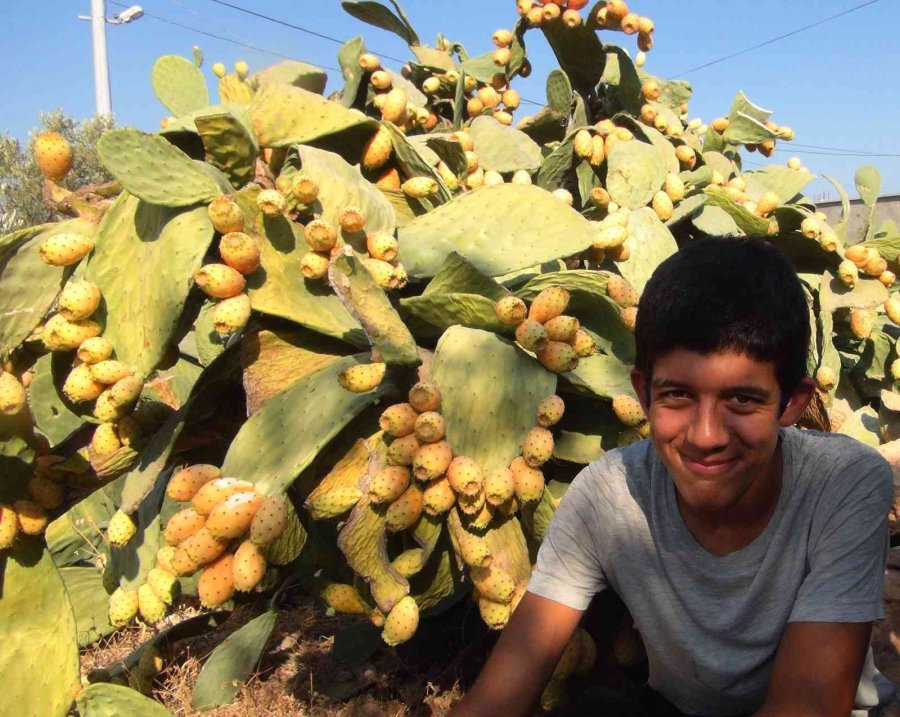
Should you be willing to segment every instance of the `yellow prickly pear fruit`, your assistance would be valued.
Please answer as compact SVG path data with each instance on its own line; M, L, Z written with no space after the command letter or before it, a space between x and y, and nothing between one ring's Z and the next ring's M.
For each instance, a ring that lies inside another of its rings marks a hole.
M778 195L773 192L767 192L762 195L757 203L756 213L762 217L767 217L773 213L778 207L780 202Z
M575 9L569 8L564 10L561 17L563 23L569 28L573 29L579 27L583 22L581 14Z
M469 173L466 180L466 186L470 189L477 189L484 186L485 171L478 167L477 169Z
M529 311L529 318L542 324L564 313L569 303L570 295L568 291L561 287L551 287L540 292L533 302Z
M674 210L673 201L665 191L660 191L655 194L652 200L652 207L661 221L668 221L672 217Z
M45 263L56 266L69 266L77 263L89 253L94 248L94 241L93 237L72 233L63 233L52 237L43 242L39 250L41 258Z
M502 630L505 626L509 619L511 612L510 604L497 602L482 597L478 599L479 611L482 619L489 628L493 630Z
M398 438L409 435L414 432L416 421L418 414L409 403L402 403L391 406L384 411L379 419L379 427L390 436Z
M568 343L572 341L576 333L581 327L577 318L565 315L561 315L550 320L543 325L550 341L556 341Z
M222 196L213 200L208 207L208 216L215 230L221 234L225 234L233 232L241 232L244 227L244 216L240 207L232 197L228 196Z
M488 472L484 479L483 487L483 491L486 501L491 505L496 506L500 506L514 496L515 492L515 480L511 470L503 465Z
M47 349L54 351L75 349L88 339L98 336L100 332L100 326L95 322L89 319L77 321L68 321L61 314L56 314L47 321L41 334L41 339Z
M509 47L512 44L514 37L512 32L506 29L498 29L493 35L492 40L495 46L499 48Z
M217 62L212 65L211 69L213 73L217 78L221 79L225 77L227 73L227 69L225 65L221 62Z
M266 189L259 192L257 199L257 206L262 213L269 217L277 217L282 216L286 208L286 200L283 194L279 191L275 189Z
M252 310L251 301L249 295L243 293L224 300L217 304L213 313L213 322L215 330L220 336L227 336L243 329L248 323Z
M394 275L394 267L388 262L382 261L375 259L363 260L366 267L376 284L382 289L387 290L391 288Z
M453 458L451 446L445 440L420 446L414 457L412 465L414 475L418 480L425 481L435 480L447 472Z
M319 184L312 178L306 175L298 174L291 179L290 191L293 196L300 202L304 204L311 204L318 198L320 190Z
M545 483L544 475L540 469L531 466L520 456L513 460L509 467L513 476L516 498L524 503L534 502L540 500L543 494Z
M628 395L617 395L612 400L612 409L619 420L625 425L632 428L636 428L645 422L647 418L639 401L633 397Z
M213 508L208 517L205 527L213 537L220 539L238 538L249 530L256 513L266 498L255 491L246 491L233 494Z
M409 529L414 525L421 515L423 507L422 489L415 485L410 485L408 489L396 500L389 505L385 518L388 529L393 532Z
M137 526L131 516L121 510L117 510L110 520L107 529L107 538L110 544L115 547L124 547L131 539L136 534Z
M503 323L509 325L516 326L523 322L527 317L528 310L526 305L523 300L513 295L509 295L502 298L495 303L495 311L499 320Z
M178 583L175 574L165 570L160 567L154 567L148 572L146 585L150 588L157 599L166 605L171 605L176 595ZM174 556L174 548L172 551Z
M446 424L445 420L439 413L433 412L425 412L417 417L414 430L417 438L423 444L430 443L434 443L441 440L444 436L446 431Z
M416 455L421 445L413 432L402 437L396 438L389 444L387 451L387 460L390 465L412 466Z
M192 560L188 555L184 546L179 545L175 550L170 564L174 575L182 577L193 575L201 566Z
M311 252L304 255L301 260L301 272L304 278L311 280L319 280L327 277L330 264L329 254L322 252Z
M370 77L370 82L376 90L380 90L383 91L388 90L392 87L393 81L392 76L389 72L382 70L376 70Z
M255 240L250 236L240 231L232 231L224 235L219 244L219 251L223 261L227 265L245 275L253 273L260 265L260 252Z
M182 469L173 475L168 482L166 490L168 497L175 501L184 502L192 500L202 486L211 481L221 477L221 472L218 467L208 464L196 464Z
M548 341L547 345L536 352L537 360L548 370L557 374L568 372L573 370L577 367L579 359L574 350L569 344L555 341Z
M279 538L286 528L289 516L289 506L286 498L281 495L267 497L257 511L250 528L250 537L253 542L259 545L266 545Z
M587 358L597 353L598 349L597 345L592 336L583 329L579 329L571 341L569 342L577 358Z
M582 159L590 159L593 153L593 136L588 130L582 129L577 132L573 140L573 151L576 156Z
M139 587L137 592L138 598L139 611L143 620L148 623L155 623L160 621L165 618L166 610L166 606L154 593L150 585L145 583Z
M456 493L468 496L476 496L482 489L484 480L482 471L476 460L465 456L458 456L453 458L446 468L446 474L451 486Z
M488 170L484 172L484 178L483 185L487 187L497 186L505 183L501 174L494 170Z
M845 260L839 265L838 274L842 282L852 289L857 283L859 276L859 271L857 266L853 261Z
M0 414L8 416L15 415L22 411L27 402L27 396L25 388L19 380L11 373L4 371L0 371Z
M112 356L113 348L109 341L101 336L97 336L86 340L77 348L77 358L82 362L86 364L92 364L109 359Z
M511 184L524 185L530 185L533 183L530 175L527 170L517 170L514 174L511 180Z
M360 615L365 614L369 611L362 602L357 590L351 585L339 583L330 583L320 592L320 596L330 609L339 614L355 614Z
M17 530L24 535L35 536L43 534L49 522L49 518L45 509L33 501L27 500L18 500L13 505ZM3 520L2 509L0 509L0 534L4 531L2 524ZM3 539L0 535L0 549L3 549Z
M369 254L373 259L389 262L393 261L397 256L399 252L399 244L392 234L385 232L375 232L367 235L366 247Z
M466 565L478 567L486 567L491 563L492 559L491 551L486 541L479 537L465 531L461 531L457 541L460 555Z
M82 278L70 280L65 286L58 297L58 309L60 314L69 321L76 321L88 318L95 312L99 305L102 297L99 288L89 280Z
M375 504L390 503L398 499L408 488L410 484L410 470L403 466L389 466L382 469L371 478L368 491L368 496L371 502Z
M859 339L868 339L873 331L876 315L874 311L867 309L852 309L850 315L850 325L852 333Z
M414 599L407 595L400 600L390 611L385 621L382 636L383 641L390 646L395 646L405 642L412 638L417 629L419 621L419 609Z
M900 295L896 294L892 294L884 306L885 311L889 319L894 323L900 325Z
M408 196L415 198L426 198L436 193L439 188L438 182L433 177L415 177L408 180L401 185L401 190Z
M661 93L661 89L658 83L654 81L647 81L642 86L642 93L645 99L649 101L655 101L659 99Z
M883 284L887 288L891 288L896 281L896 274L891 271L884 271L878 278L879 282Z
M408 97L405 91L401 88L394 88L389 92L385 98L384 104L381 109L382 113L382 118L386 121L399 125L404 123L408 115Z
M156 560L156 565L159 569L168 573L174 576L176 573L172 565L172 561L175 555L176 548L172 546L164 546L157 551Z
M380 59L375 55L371 53L365 53L359 56L359 64L362 69L367 72L373 72L377 70L381 67Z
M448 479L444 476L428 483L423 492L423 509L426 514L433 516L441 515L449 511L456 504L456 495Z
M134 404L140 396L143 386L143 381L138 375L130 375L119 380L106 391L110 405L114 408L121 411L128 408Z
M574 199L571 193L567 190L563 188L558 188L552 192L552 195L561 201L568 206L572 207L574 203Z
M411 389L408 396L409 402L417 412L438 411L442 404L442 398L440 390L434 382L428 381L416 383Z
M504 91L501 95L501 101L506 108L511 112L513 112L519 108L521 103L521 97L518 91L510 88Z
M205 526L206 522L206 517L198 513L190 507L177 512L169 519L164 530L164 538L166 543L170 546L177 546Z
M518 342L525 350L535 352L542 350L547 346L549 339L546 328L538 321L531 319L526 319L517 326L515 334Z
M234 556L226 553L206 566L200 576L197 588L198 596L203 606L209 608L216 608L232 598L235 589L233 571Z
M354 393L365 393L378 387L384 378L386 370L386 364L378 362L369 364L360 364L347 368L338 375L338 382L344 389Z
M249 72L249 67L245 60L237 60L234 65L234 69L239 79L244 80L248 76Z
M557 395L551 395L541 400L538 406L537 413L537 419L540 426L547 428L554 426L562 419L565 409L564 400Z
M509 63L511 58L511 53L508 48L502 47L504 48L497 48L492 54L492 59L495 65L499 67L503 67Z
M134 374L134 370L125 363L117 360L109 359L90 365L90 374L93 381L101 384L110 386L122 379Z
M105 423L98 426L95 430L90 443L90 447L93 454L100 456L108 455L114 453L122 447L118 435L115 424Z
M361 232L365 228L366 218L364 212L360 209L356 207L346 207L341 212L339 216L339 223L343 231L350 233L356 233Z
M457 176L444 161L440 161L437 167L437 170L442 180L450 191L455 191L459 189L459 179Z
M622 310L621 315L623 323L629 330L635 332L638 311L638 307L630 307Z
M470 572L473 583L478 590L481 597L497 602L506 604L510 602L516 586L511 576L505 571L492 564L481 568L473 567Z
M816 372L815 377L815 381L818 388L824 392L830 392L837 386L837 376L834 370L826 366L820 366Z
M686 145L682 145L677 147L676 148L676 155L683 169L692 169L696 164L696 153L692 148Z
M94 416L99 420L103 422L114 422L121 418L124 412L123 408L115 405L112 401L111 394L111 390L107 389L98 397L94 407Z
M260 548L250 540L245 540L235 552L232 566L233 572L233 582L235 590L243 592L248 592L257 586L265 574L267 563L265 556Z
M607 295L617 304L622 308L629 308L637 305L639 300L637 292L631 284L621 276L616 274L611 274L607 282Z
M682 200L685 195L685 186L683 181L678 174L670 173L666 177L664 184L664 190L671 200L675 202Z
M368 142L364 150L361 162L364 169L369 170L381 169L389 160L393 150L392 138L389 130L382 126L380 126L377 131Z
M229 543L225 540L219 540L203 527L177 547L183 548L188 557L199 566L204 566L214 561L226 551Z
M36 137L33 148L34 158L43 176L51 181L58 182L68 174L73 165L73 152L70 144L62 135L56 132L43 132Z
M531 429L524 439L522 452L524 460L532 467L538 468L548 461L552 457L554 446L554 441L552 433L544 427L536 427Z
M8 506L0 504L0 550L4 550L10 548L13 544L19 529L17 515L14 509Z
M120 587L110 595L109 604L109 623L115 627L121 627L128 623L138 614L139 606L139 602L138 591L127 591Z
M254 491L254 485L249 482L230 477L213 479L201 486L192 500L192 508L200 515L208 516L215 507L234 494Z
M423 560L424 550L420 548L413 548L405 551L392 561L391 565L393 569L405 578L409 578L418 573L423 568Z
M483 491L479 491L473 495L467 495L461 493L457 495L457 504L460 510L464 514L470 518L470 524L472 519L480 515L487 504ZM490 511L486 521L489 522L492 515ZM481 526L486 528L486 523ZM473 529L480 529L474 526Z
M210 297L218 299L226 299L237 295L244 291L246 283L242 274L226 264L213 264L205 265L195 273L194 280L197 286Z

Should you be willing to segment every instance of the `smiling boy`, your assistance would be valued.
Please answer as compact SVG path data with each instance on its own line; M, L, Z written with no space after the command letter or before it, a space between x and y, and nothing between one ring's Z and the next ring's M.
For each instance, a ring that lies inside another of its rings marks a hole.
M612 588L627 605L648 651L649 683L626 697L593 690L569 714L609 717L673 715L783 717L841 717L863 715L880 701L869 646L872 621L883 616L882 595L888 512L894 494L891 470L877 452L849 438L793 428L815 393L806 371L810 336L808 307L800 282L787 260L768 243L741 239L709 239L691 243L661 265L646 286L639 305L633 386L650 420L651 439L606 454L578 475L561 503L542 546L527 591L475 686L451 715L455 717L496 717L528 714L593 596Z

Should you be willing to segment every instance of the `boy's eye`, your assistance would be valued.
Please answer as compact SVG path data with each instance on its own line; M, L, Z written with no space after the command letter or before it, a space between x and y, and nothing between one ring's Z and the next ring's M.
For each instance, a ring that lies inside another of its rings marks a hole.
M732 398L735 402L742 406L747 406L759 403L759 401L756 397L744 394L737 394Z
M679 399L686 398L688 395L686 391L678 389L672 389L661 392L659 395L659 399Z

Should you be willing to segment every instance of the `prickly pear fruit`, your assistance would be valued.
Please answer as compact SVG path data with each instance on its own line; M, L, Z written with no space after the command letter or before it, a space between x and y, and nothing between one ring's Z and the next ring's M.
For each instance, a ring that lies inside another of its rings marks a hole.
M27 402L27 396L25 388L19 380L11 373L4 371L0 371L0 411L3 415L10 416L18 414L25 406Z
M421 446L415 455L413 462L413 472L418 480L427 481L436 479L445 473L453 460L452 449L447 441L440 441Z
M209 514L205 527L213 537L220 539L238 538L249 530L256 513L266 497L253 491L234 493L217 505Z
M521 346L526 350L536 352L545 348L549 340L546 330L542 324L532 319L526 319L519 324L516 329L516 339Z
M404 493L396 500L390 504L386 513L386 525L390 531L396 532L410 528L414 525L421 515L423 506L423 498L421 489L415 485L410 485Z
M84 278L70 280L65 286L58 297L58 309L60 314L69 321L76 321L89 318L96 310L102 298L100 290L94 283Z
M779 196L775 193L770 191L763 194L757 203L756 212L760 217L766 217L772 214L778 207L780 203Z
M411 596L407 595L400 600L390 611L385 621L382 638L388 646L395 646L405 642L412 638L418 628L419 616L419 607Z
M244 227L244 218L242 210L235 200L229 196L222 196L213 200L208 206L208 216L215 230L221 234L227 234L233 232L241 232Z
M300 267L302 275L307 279L312 280L317 280L324 279L328 274L330 262L329 255L323 252L309 252L302 257Z
M218 299L226 299L237 295L244 291L246 283L242 274L228 265L211 263L204 266L194 274L194 280L197 286L210 297Z
M407 489L410 483L410 470L404 466L388 466L381 470L372 477L369 485L368 496L371 502L375 504L390 503L398 499Z
M286 208L286 200L283 194L279 191L275 189L265 189L261 191L257 197L257 205L260 211L265 215L269 217L277 217L282 216Z
M93 381L102 384L111 386L123 378L134 374L134 369L123 362L111 359L107 359L90 366L90 374Z
M365 228L366 218L364 213L360 208L352 207L345 207L341 212L339 216L339 224L342 230L348 233L356 233L360 232Z
M4 550L10 548L14 543L18 530L18 526L17 515L13 508L0 503L0 550Z
M382 116L384 120L396 124L403 124L408 116L408 97L405 91L401 88L393 88L385 97L384 102L381 108Z
M260 547L249 540L245 540L235 552L233 563L233 579L235 591L249 592L261 581L265 573L267 564L266 559Z
M418 416L415 423L415 433L418 439L422 443L433 443L439 441L444 437L446 430L446 424L445 420L439 413L430 411Z
M85 364L94 364L108 359L112 356L113 348L109 341L101 336L97 336L86 340L77 348L77 358Z
M421 445L414 433L395 439L389 444L387 451L387 460L390 465L407 466L412 466L416 455Z
M90 448L93 454L97 456L102 456L114 453L121 448L121 442L119 439L117 429L115 425L110 423L105 423L97 426L92 437L90 444Z
M252 483L234 478L225 477L212 480L203 485L197 492L192 500L192 507L200 515L208 516L216 506L225 501L228 497L237 493L251 492L255 489Z
M243 293L222 301L216 305L213 314L213 322L215 330L220 336L227 336L243 329L249 320L252 308L249 295Z
M166 490L168 497L175 501L183 502L190 501L204 484L221 477L221 472L217 466L206 464L196 464L182 469L173 475L168 482Z
M250 537L253 542L259 545L266 545L278 538L284 531L288 523L289 510L286 498L280 495L265 498L259 506L250 526Z
M468 495L460 493L457 497L457 504L460 510L464 514L470 518L474 518L480 514L486 505L486 499L483 492L480 490L473 495ZM491 515L488 515L488 522L489 522Z
M27 535L34 536L43 534L49 522L49 518L45 509L33 501L27 500L18 500L13 505L18 532ZM0 516L0 533L2 533L2 516ZM2 543L2 538L0 538L0 543Z
M834 389L837 384L837 376L834 370L826 366L820 366L815 375L815 380L818 388L825 392L829 392Z
M206 517L198 513L190 507L177 512L169 519L164 530L164 538L166 543L171 546L178 545L204 527L206 522Z
M338 375L338 382L344 389L354 393L365 393L378 387L383 380L386 370L386 363L360 364L347 368Z
M165 618L166 610L166 606L154 593L150 585L145 583L139 587L137 592L138 596L139 611L143 620L148 623L155 623Z
M479 537L465 531L461 531L457 541L460 555L464 563L470 566L481 567L485 567L492 562L492 557L490 549L486 541Z
M884 309L889 319L894 323L900 325L900 295L895 293L891 295L887 302L884 305Z
M391 565L393 569L405 578L411 577L421 571L423 564L424 549L419 548L413 548L405 551L392 561Z
M176 594L178 583L175 575L159 567L154 567L148 572L146 584L150 587L157 599L167 605L172 604Z
M132 517L121 510L117 510L110 520L107 529L107 537L111 545L115 547L124 547L136 533L137 527Z
M252 273L259 267L260 261L259 249L254 239L249 235L239 231L231 231L223 236L219 244L219 251L224 263L242 274L247 275Z
M500 506L511 498L515 492L515 482L514 477L510 469L503 466L499 466L488 472L484 479L483 488L483 492L488 503L493 506Z
M477 495L482 488L484 479L481 468L474 459L464 456L458 456L453 458L446 470L447 477L451 486L456 493L471 496Z
M508 325L516 326L523 322L527 317L527 307L522 299L511 295L501 298L495 305L495 310L498 317L501 322Z
M673 202L669 195L664 191L660 191L653 196L651 204L653 209L661 221L668 221L672 217L674 210Z
M442 403L442 398L440 390L436 384L430 381L424 381L416 384L412 387L409 393L409 402L416 411L420 413L431 411L438 411Z
M398 438L409 435L414 432L418 414L410 403L402 403L391 406L384 411L379 419L379 426L383 430L390 436Z
M100 326L95 322L89 319L77 321L68 321L61 314L56 314L47 321L41 334L41 338L46 348L52 351L69 350L78 348L83 342L100 334Z
M622 322L630 331L634 332L636 328L636 324L638 313L638 307L631 307L622 310L621 315Z
M72 233L64 233L53 236L42 243L39 250L40 256L45 263L56 266L70 266L77 263L87 255L94 247L94 241L93 237Z
M502 630L508 622L511 612L511 608L509 603L501 603L481 597L478 601L479 611L482 619L489 628L493 630Z
M175 555L176 549L174 546L168 546L168 545L158 549L156 557L156 567L172 575L176 575L176 572L172 565L172 561Z
M170 562L171 567L174 575L183 577L193 575L201 566L191 559L187 553L184 545L179 545L175 550Z
M563 314L568 306L570 295L566 289L559 287L551 287L540 292L531 305L528 318L543 324L552 319Z
M423 492L423 509L426 514L433 516L441 515L447 512L453 507L456 502L456 495L448 479L444 476L427 484Z
M852 309L850 315L850 325L852 333L859 339L868 339L873 331L876 317L875 311L867 309Z
M352 585L340 583L330 583L320 591L320 596L330 609L339 614L364 614L368 611L362 602L357 591Z
M58 182L66 176L73 166L73 152L70 144L59 132L42 132L36 137L33 147L34 158L43 176L51 181Z
M95 381L91 378L90 365L86 364L82 364L72 369L67 377L62 389L64 395L73 403L81 403L96 400L104 390L104 385Z
M120 587L113 592L110 596L109 603L109 623L115 627L121 627L128 623L138 614L139 606L139 602L138 591L127 591Z
M576 333L580 328L580 322L575 318L570 316L562 315L550 320L544 324L549 340L570 343L574 338Z
M537 357L540 363L551 372L558 373L563 373L574 370L577 367L579 359L574 350L569 344L553 341L549 341L544 347L536 352Z
M485 567L473 567L470 572L473 583L478 590L481 597L501 603L509 604L516 586L511 576L505 571L495 565L495 563Z
M336 229L328 222L322 219L316 219L307 224L304 231L305 240L312 250L316 252L330 252L335 246L338 238Z
M612 398L612 409L619 420L625 425L632 428L636 428L646 421L647 418L639 401L634 397L627 395L618 395Z
M311 204L318 198L320 190L318 183L312 178L306 175L300 174L296 174L291 181L290 190L292 195L300 202L304 204Z
M209 608L215 608L229 600L233 595L235 589L233 571L234 556L230 554L225 554L206 566L200 576L197 588L198 596L203 606Z
M59 507L62 503L63 499L62 490L58 484L46 478L37 475L32 477L27 486L28 492L32 499L44 508L48 510L53 510Z
M537 427L530 430L526 436L523 445L523 457L527 463L533 467L538 468L552 457L554 445L554 441L552 433L544 427Z
M143 436L143 429L136 419L131 416L123 416L116 424L117 437L122 445L132 447L137 445Z
M368 253L372 258L388 262L392 261L397 257L399 250L399 244L392 234L385 232L375 232L368 235L366 244Z
M362 162L364 169L371 170L379 169L385 165L390 158L393 146L390 132L385 127L381 126L368 142L363 153Z
M545 481L542 471L529 465L522 456L514 459L510 466L514 481L516 498L525 503L537 501L543 496Z
M426 198L436 193L439 188L438 182L431 177L415 177L408 180L401 185L401 190L408 196L415 198Z
M206 565L212 562L225 552L228 546L227 541L218 539L210 533L206 527L203 527L184 541L179 547L183 547L188 557L195 563L200 566Z
M639 297L633 286L624 278L616 274L611 274L607 282L607 295L617 304L622 308L629 308L638 305Z
M543 427L548 428L558 423L563 417L565 406L563 399L556 395L550 395L541 400L538 406L537 413L537 419L539 424Z

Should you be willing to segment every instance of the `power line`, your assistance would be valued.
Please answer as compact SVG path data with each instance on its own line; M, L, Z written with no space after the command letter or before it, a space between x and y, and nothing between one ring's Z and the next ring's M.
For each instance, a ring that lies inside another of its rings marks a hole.
M770 39L756 45L722 57L692 68L673 76L672 79L709 67L772 44L779 41L798 34L872 5L881 0L867 0L869 1L856 6L808 25L801 27L789 32Z
M829 147L825 146L809 145L797 143L792 143L794 146L806 149L824 150L849 153L855 155L865 156L884 157L900 156L900 154L884 153L873 152L869 150L861 150L841 148Z
M825 156L846 157L871 158L883 158L900 157L900 154L892 153L864 153L841 151L821 151L802 149L791 149L789 152L797 154L805 154Z

